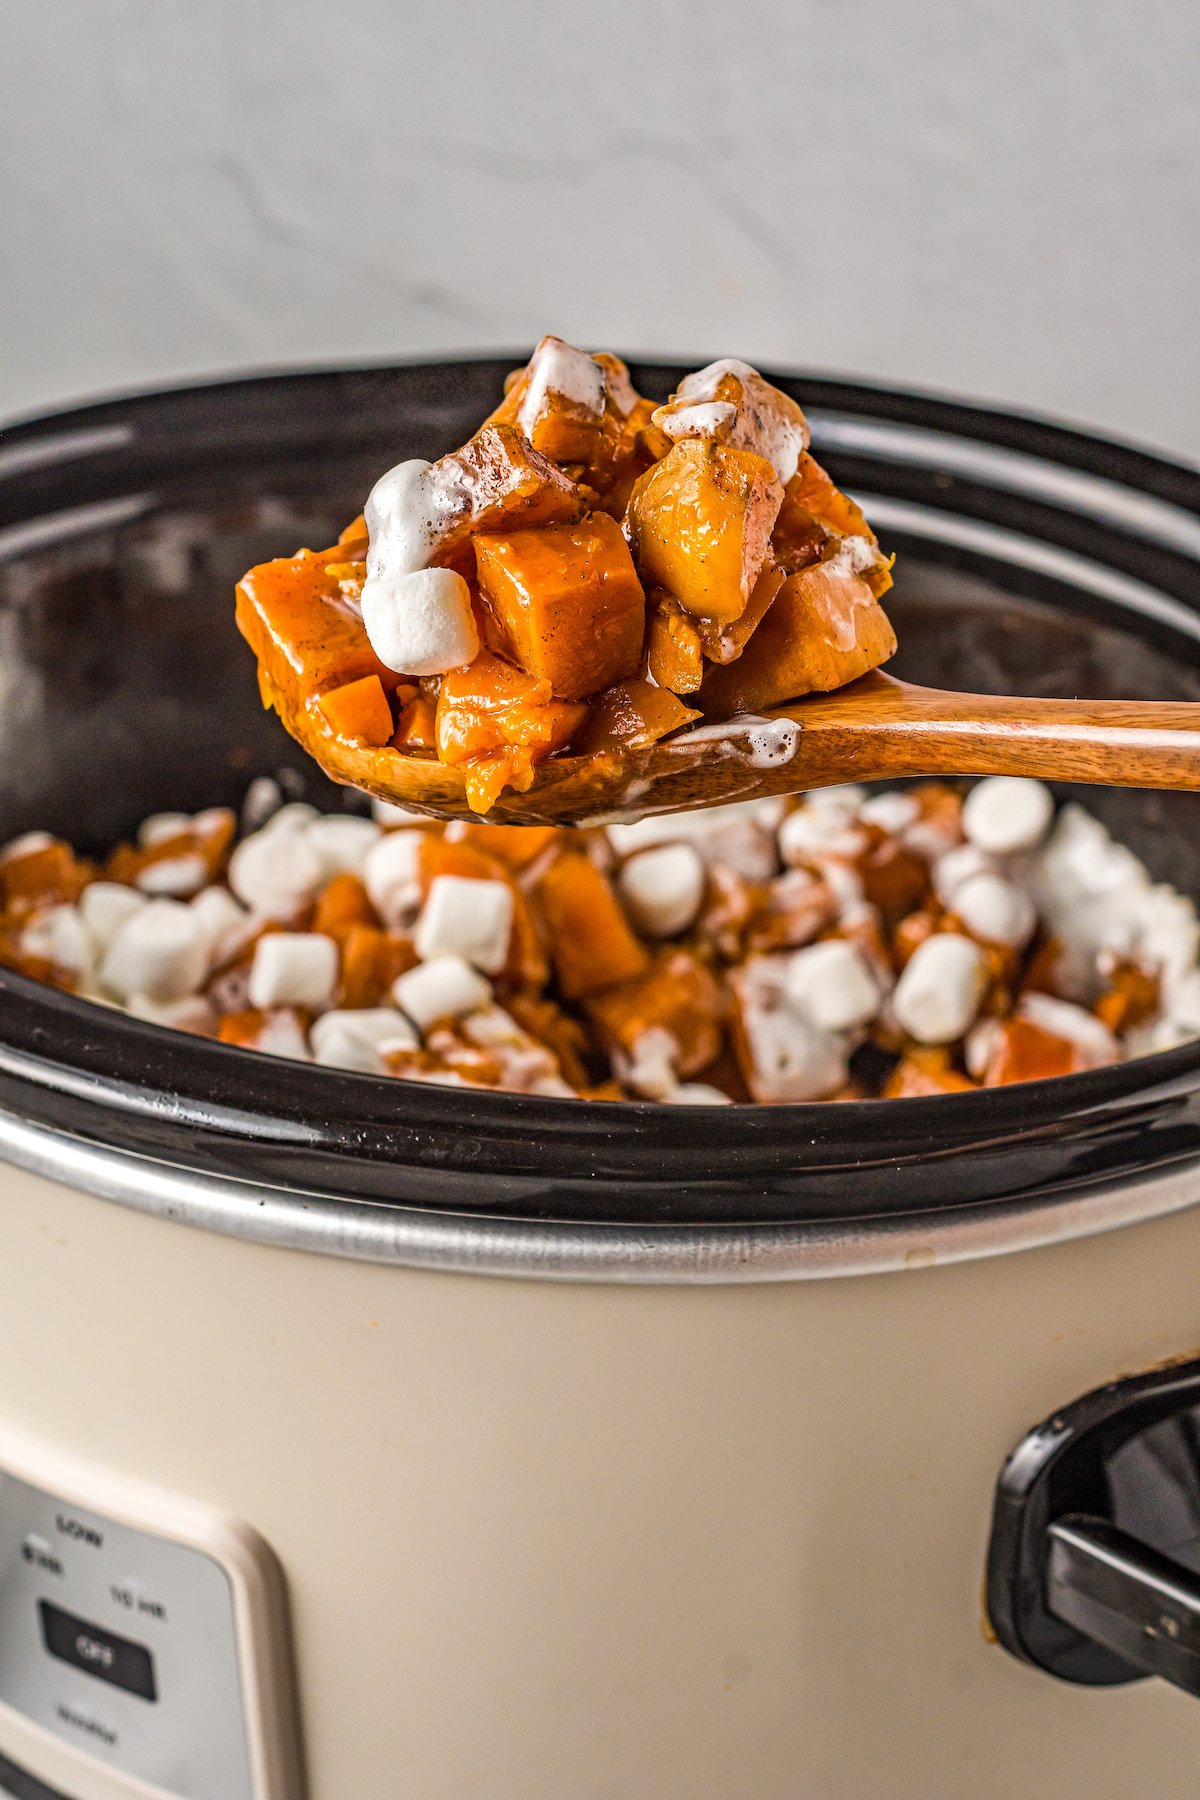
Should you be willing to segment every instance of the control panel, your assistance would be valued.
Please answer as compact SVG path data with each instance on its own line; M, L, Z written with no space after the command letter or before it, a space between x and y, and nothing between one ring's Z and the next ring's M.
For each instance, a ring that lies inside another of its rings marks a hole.
M21 1791L3 1762L29 1741L22 1729L5 1736L5 1721L33 1729L33 1741L57 1740L83 1770L100 1764L108 1774L102 1791L173 1800L294 1800L299 1792L281 1577L266 1544L247 1528L193 1502L64 1461L0 1434L0 1793ZM49 1773L62 1768L62 1755L51 1759Z

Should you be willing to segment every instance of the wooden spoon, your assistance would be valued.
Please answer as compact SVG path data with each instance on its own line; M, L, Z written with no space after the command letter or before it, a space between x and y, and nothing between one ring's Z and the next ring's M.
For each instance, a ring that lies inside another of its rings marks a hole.
M835 692L806 696L759 717L744 716L689 729L649 746L588 756L559 755L541 763L527 793L504 792L486 818L498 824L581 824L719 804L843 783L889 778L1004 774L1120 786L1200 791L1200 704L995 697L922 688L876 671ZM434 817L472 819L460 770L432 759L354 745L333 735L318 710L275 696L284 723L334 780Z

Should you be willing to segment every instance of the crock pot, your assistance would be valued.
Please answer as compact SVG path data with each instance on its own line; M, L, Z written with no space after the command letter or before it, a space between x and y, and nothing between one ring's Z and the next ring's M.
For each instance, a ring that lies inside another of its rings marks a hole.
M191 1039L0 973L0 1791L37 1800L300 1800L868 1800L1192 1798L1200 1749L1200 1705L1186 1690L1196 1659L1197 1375L1200 1340L1200 1044L1055 1082L925 1100L713 1110L548 1101L346 1076ZM43 826L99 850L153 810L236 802L260 772L329 808L362 802L325 784L259 706L251 661L232 627L231 584L251 562L335 535L381 466L459 442L498 393L508 359L271 376L121 400L15 426L0 437L0 840ZM967 688L1200 699L1200 475L1139 450L1009 414L812 375L782 380L809 408L816 450L897 552L898 672ZM1089 789L1082 797L1163 877L1200 894L1196 800ZM664 396L681 370L635 366L642 390Z

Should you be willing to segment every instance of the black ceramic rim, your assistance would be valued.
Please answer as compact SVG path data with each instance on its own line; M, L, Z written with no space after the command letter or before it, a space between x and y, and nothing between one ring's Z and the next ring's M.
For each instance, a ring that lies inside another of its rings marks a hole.
M981 1093L898 1101L707 1109L555 1101L338 1074L188 1038L0 971L0 1106L19 1119L177 1166L294 1188L461 1214L638 1225L747 1224L886 1217L1018 1199L1053 1199L1200 1161L1200 1043L1093 1073ZM254 377L120 399L14 425L0 435L0 536L35 519L68 531L79 508L196 466L201 436L213 468L228 454L319 458L351 444L365 407L414 408L426 422L460 410L463 380L497 390L510 357ZM928 465L898 468L886 491L1001 530L1036 529L1066 551L1085 543L1105 568L1137 578L1196 612L1200 581L1196 558L1116 513L1105 521L1103 489L1152 500L1200 522L1200 473L1137 448L1017 414L821 376L777 375L814 412L892 423L1096 478L1086 528L1067 510L977 479L931 478ZM878 460L828 453L834 475L851 486L877 486ZM633 377L647 393L665 393L683 371L675 365L639 364ZM1028 576L1031 591L1054 591L1055 575Z

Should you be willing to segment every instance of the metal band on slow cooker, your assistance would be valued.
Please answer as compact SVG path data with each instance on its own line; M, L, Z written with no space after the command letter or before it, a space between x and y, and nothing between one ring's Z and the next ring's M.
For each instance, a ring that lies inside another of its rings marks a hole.
M173 1222L277 1247L396 1266L495 1276L656 1284L719 1284L810 1279L883 1273L994 1256L1094 1235L1189 1209L1200 1202L1200 1171L1194 1165L1115 1188L1084 1189L1057 1200L1039 1199L967 1206L936 1215L879 1217L863 1221L741 1228L692 1226L647 1228L475 1218L344 1200L314 1192L278 1189L182 1170L72 1138L0 1113L0 1158L39 1176Z

